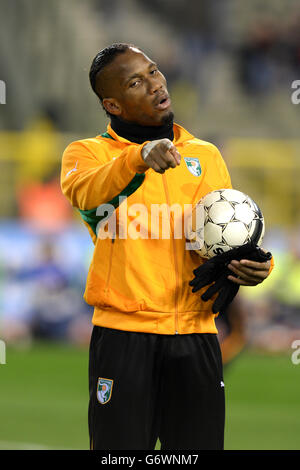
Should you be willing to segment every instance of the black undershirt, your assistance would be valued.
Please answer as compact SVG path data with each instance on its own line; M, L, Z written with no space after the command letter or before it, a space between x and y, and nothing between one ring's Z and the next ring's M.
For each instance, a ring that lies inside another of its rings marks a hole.
M132 142L140 144L144 143L145 141L149 141L167 138L172 141L174 137L173 128L173 117L166 123L160 126L144 126L134 123L125 121L115 116L111 115L110 117L111 121L111 125L112 129L116 132L116 134Z

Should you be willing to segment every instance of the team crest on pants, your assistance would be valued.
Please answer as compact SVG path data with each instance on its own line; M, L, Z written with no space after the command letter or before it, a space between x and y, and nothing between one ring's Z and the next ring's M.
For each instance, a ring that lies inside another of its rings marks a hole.
M195 176L197 176L197 177L201 175L201 166L199 161L198 158L186 157L184 157L185 162L189 171Z
M97 396L98 400L101 404L105 404L110 400L112 392L113 380L99 377L98 379L97 390Z

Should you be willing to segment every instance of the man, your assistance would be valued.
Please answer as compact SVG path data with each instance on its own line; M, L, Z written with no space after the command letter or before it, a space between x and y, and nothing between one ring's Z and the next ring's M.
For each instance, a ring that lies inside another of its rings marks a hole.
M185 236L174 237L179 218L170 209L174 203L182 207L197 202L203 195L217 188L231 187L230 177L220 153L214 145L200 140L175 123L165 78L156 64L134 45L115 44L100 51L93 61L90 71L90 83L111 121L105 134L71 143L64 152L61 177L62 190L73 206L78 208L95 244L94 256L90 268L84 297L87 303L95 307L92 321L94 325L90 347L89 386L90 390L89 417L90 444L92 449L121 450L153 449L159 437L162 449L222 449L224 432L224 389L221 358L212 308L213 299L203 302L198 293L192 293L190 285L194 269L204 262L195 252L186 249ZM270 261L262 263L232 260L230 280L237 285L256 285L267 277L270 270ZM152 222L150 233L148 216L153 208L162 204L168 209ZM167 220L170 225L170 236L163 236L161 226ZM191 158L195 161L199 172L191 172L188 167Z

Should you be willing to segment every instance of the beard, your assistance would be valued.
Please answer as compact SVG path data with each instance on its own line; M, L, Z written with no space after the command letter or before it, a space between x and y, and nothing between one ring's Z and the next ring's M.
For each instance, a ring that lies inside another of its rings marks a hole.
M174 118L174 114L173 111L168 112L165 116L163 116L162 120L161 125L165 125L173 123Z

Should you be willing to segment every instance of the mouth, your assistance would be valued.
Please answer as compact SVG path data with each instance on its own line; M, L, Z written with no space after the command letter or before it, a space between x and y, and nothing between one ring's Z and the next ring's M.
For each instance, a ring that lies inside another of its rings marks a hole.
M160 110L164 110L168 108L171 104L171 101L168 95L169 94L164 94L160 96L158 100L156 100L155 105L154 105L156 109Z

